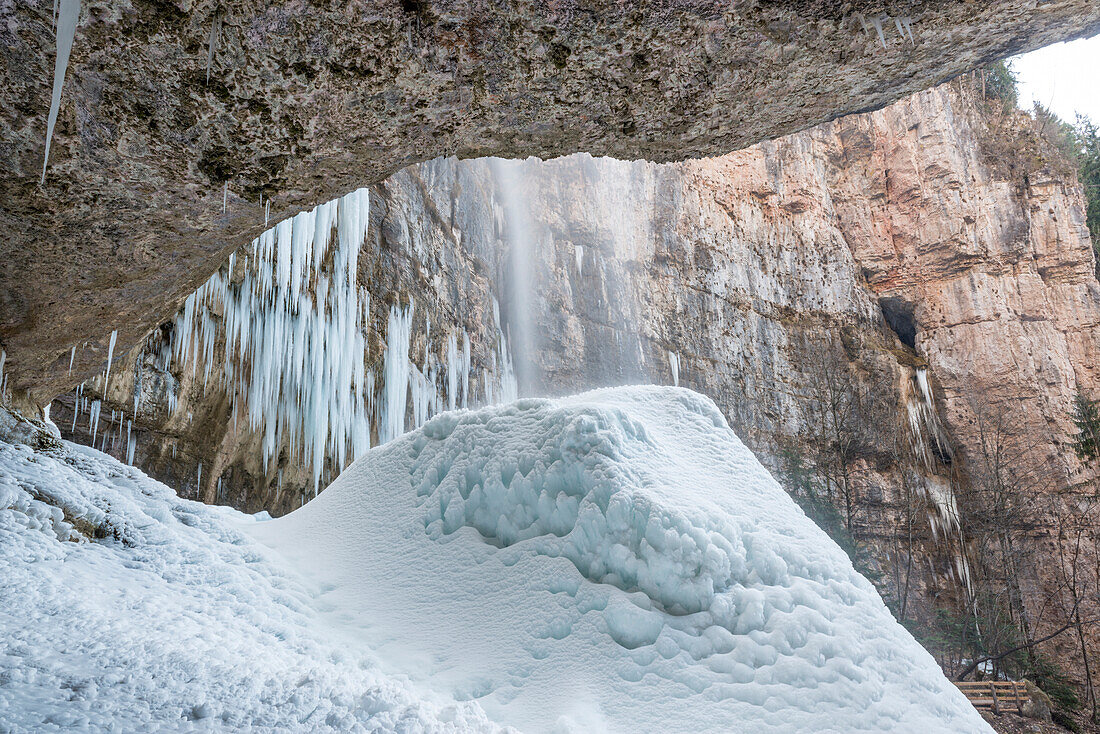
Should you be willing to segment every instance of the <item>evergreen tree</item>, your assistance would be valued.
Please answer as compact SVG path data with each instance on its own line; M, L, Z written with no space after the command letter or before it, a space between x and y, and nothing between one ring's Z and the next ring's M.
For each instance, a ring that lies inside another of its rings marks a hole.
M1072 437L1072 444L1075 452L1080 460L1090 462L1100 457L1100 409L1096 401L1090 401L1079 391L1075 397L1072 420L1079 431Z
M1100 254L1100 131L1095 123L1085 116L1078 113L1075 128L1079 146L1079 166L1081 182L1085 190L1087 213L1087 224L1091 234L1094 246Z
M987 99L1000 101L1005 111L1011 110L1018 104L1018 85L1016 73L1009 62L999 61L988 65L980 70L981 91Z

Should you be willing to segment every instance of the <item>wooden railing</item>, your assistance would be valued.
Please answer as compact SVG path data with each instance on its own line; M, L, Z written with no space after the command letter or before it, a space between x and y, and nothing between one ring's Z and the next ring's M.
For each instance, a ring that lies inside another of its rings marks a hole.
M955 684L977 709L989 708L996 714L1005 711L1014 711L1022 714L1023 706L1029 699L1025 684L1017 681L977 681L973 682L956 682Z

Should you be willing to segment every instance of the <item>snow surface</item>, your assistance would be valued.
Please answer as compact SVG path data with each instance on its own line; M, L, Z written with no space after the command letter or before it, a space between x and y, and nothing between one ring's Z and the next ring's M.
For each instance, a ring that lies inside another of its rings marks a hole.
M235 511L179 499L169 488L102 453L66 442L41 451L0 441L0 732L101 731L494 731L477 704L461 703L418 690L406 680L382 674L366 648L341 645L318 624L317 599L307 583L243 531L258 520Z
M731 430L712 402L688 389L641 387L604 390L560 400L525 399L503 406L443 414L356 462L318 498L283 519L251 525L248 532L278 550L316 584L331 633L376 651L384 669L479 704L496 721L530 731L700 732L705 731L775 732L992 731L921 646L894 620L871 585L854 571L847 556L803 514Z
M38 447L0 443L0 731L492 731L501 723L529 731L626 732L989 732L988 726L888 611L841 550L807 519L731 431L712 402L686 389L652 387L605 390L561 400L522 399L510 405L443 414L359 460L317 498L286 518L271 520L184 500L139 471L91 449L44 438Z

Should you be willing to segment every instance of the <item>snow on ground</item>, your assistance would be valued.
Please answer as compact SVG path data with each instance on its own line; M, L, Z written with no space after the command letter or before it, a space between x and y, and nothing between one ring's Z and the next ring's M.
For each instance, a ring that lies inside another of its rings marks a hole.
M712 402L690 391L671 388L621 388L560 400L522 400L507 406L445 414L359 460L317 499L286 518L268 521L184 500L138 471L88 448L45 439L38 447L0 443L0 731L486 731L496 722L530 731L627 732L989 732L989 728L902 627L838 548L804 516L731 431Z
M244 532L256 519L230 510L179 499L171 490L134 469L91 449L60 441L43 450L0 442L0 732L97 731L493 731L479 707L423 693L402 679L383 675L363 646L351 649L338 645L317 625L316 597L300 577Z
M365 645L377 653L384 669L481 705L493 720L529 731L702 732L987 732L991 730L916 641L894 620L868 581L855 573L847 556L800 511L728 427L713 402L686 389L649 387L602 390L562 400L522 400L506 406L444 414L355 463L317 499L283 519L251 525L248 532L276 549L316 584L327 625L351 647Z

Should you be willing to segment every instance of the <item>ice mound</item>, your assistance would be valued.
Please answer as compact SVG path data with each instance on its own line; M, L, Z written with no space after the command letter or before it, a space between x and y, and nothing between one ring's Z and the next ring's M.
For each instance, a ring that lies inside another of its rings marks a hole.
M775 732L992 731L929 656L893 618L869 583L855 572L845 554L802 513L740 441L708 398L679 388L636 387L597 391L562 400L521 400L507 406L444 414L356 462L315 501L284 519L253 525L248 531L281 552L317 583L329 624L349 641L376 650L384 668L481 704L493 720L529 731L702 732Z
M416 690L407 680L386 677L364 648L349 648L318 625L315 591L277 556L242 531L258 521L234 511L179 499L170 489L106 455L74 444L47 441L46 448L0 442L0 732L145 731L494 731L479 706Z

